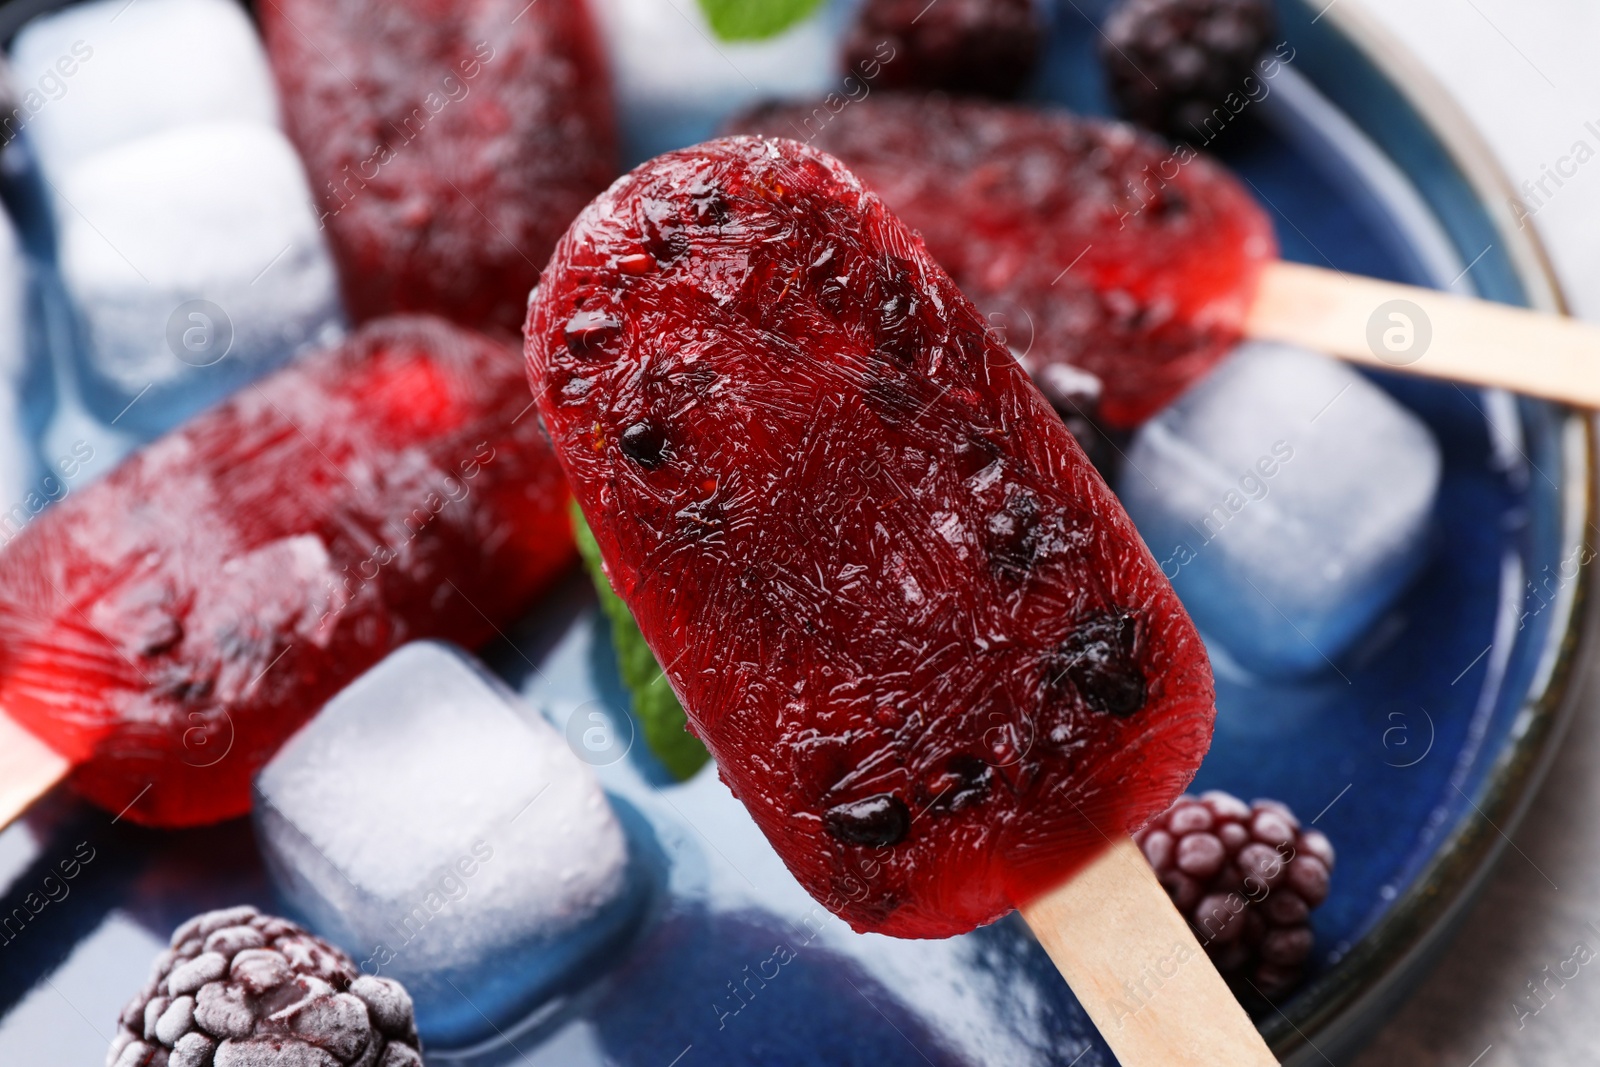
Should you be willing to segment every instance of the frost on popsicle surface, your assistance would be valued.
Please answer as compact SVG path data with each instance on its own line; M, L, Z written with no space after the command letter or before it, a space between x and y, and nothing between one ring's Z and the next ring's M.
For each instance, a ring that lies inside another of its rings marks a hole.
M333 693L402 642L432 635L476 645L515 617L572 558L566 487L532 413L519 361L509 347L427 317L403 317L370 324L337 347L297 362L150 445L101 481L52 507L0 553L0 707L79 766L73 782L91 800L136 822L164 825L202 824L248 811L250 775Z
M841 160L923 239L930 253L977 305L1051 398L1076 390L1069 367L1100 379L1099 417L1119 429L1138 425L1206 372L1237 343L1261 267L1277 253L1269 221L1247 191L1220 166L1186 146L1173 147L1123 125L1030 108L948 98L875 94L836 113L817 102L762 107L730 123L730 131L801 139Z
M257 9L282 96L287 128L306 162L343 280L346 303L356 321L398 311L430 311L478 329L520 330L530 288L559 236L578 211L616 175L617 165L610 88L586 4L580 0L529 4L524 0L276 0Z
M1187 617L1121 508L1041 395L914 235L834 159L793 142L734 137L661 156L615 185L582 214L557 249L529 311L528 360L545 420L613 579L727 781L807 890L857 928L904 936L947 936L990 921L1068 876L1112 837L1136 829L1181 793L1209 743L1213 692L1204 651Z

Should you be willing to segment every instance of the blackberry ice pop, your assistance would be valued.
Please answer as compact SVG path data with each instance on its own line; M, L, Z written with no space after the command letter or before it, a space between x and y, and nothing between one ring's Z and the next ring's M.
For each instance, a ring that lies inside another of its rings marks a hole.
M336 348L296 363L144 449L102 481L48 510L0 553L0 710L53 751L57 771L75 763L74 786L90 800L134 822L167 826L206 823L248 811L251 775L330 695L403 642L431 635L480 644L513 618L574 557L561 474L531 412L518 358L509 347L424 316L372 322ZM0 741L0 763L12 760L25 737ZM0 775L0 795L17 789L9 775Z
M923 238L929 251L1020 355L1048 397L1095 406L1100 419L1122 429L1142 423L1218 362L1238 342L1262 268L1277 253L1270 222L1246 189L1220 166L1189 148L1174 149L1126 126L1049 111L940 97L876 94L837 119L819 124L814 109L804 104L770 105L733 122L734 131L801 138L844 162ZM1097 381L1083 398L1085 373Z
M1130 428L1144 421L1207 372L1243 337L1284 342L1378 367L1510 390L1600 408L1600 329L1573 320L1278 260L1269 220L1248 191L1221 166L1188 146L1171 146L1129 127L1045 110L974 101L875 94L837 114L822 102L775 105L734 120L729 131L800 139L841 159L927 242L928 249L1020 354L1042 388L1059 406L1085 408L1097 392L1099 418L1114 428Z
M915 236L835 160L797 143L748 137L719 140L658 158L617 183L581 215L558 247L531 304L527 330L530 375L557 452L596 537L615 589L626 601L722 773L801 884L858 930L921 938L960 934L1023 905L1046 906L1081 876L1134 878L1165 937L1189 935L1126 837L1181 794L1210 742L1213 689L1203 647L1167 582L1120 507L1047 403ZM1271 1061L1215 973L1203 991L1231 1028L1236 1063ZM1212 1062L1189 1037L1120 1045L1131 1064L1179 1049L1178 1062ZM1092 966L1074 987L1103 1028L1124 1023L1091 1002L1106 973ZM1145 1034L1174 1026L1158 1012L1127 1028Z
M275 0L257 7L269 56L281 89L288 130L306 162L344 284L346 304L356 321L399 311L428 311L479 329L495 328L513 335L522 325L527 295L554 243L577 212L615 176L617 164L609 83L586 3L580 0L528 5L525 0L388 0Z

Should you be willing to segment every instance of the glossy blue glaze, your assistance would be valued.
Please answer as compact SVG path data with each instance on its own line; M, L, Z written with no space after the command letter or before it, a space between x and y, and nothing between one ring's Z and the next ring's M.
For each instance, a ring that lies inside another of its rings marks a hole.
M1265 687L1221 671L1217 739L1195 785L1285 800L1327 832L1340 852L1331 898L1316 916L1318 975L1328 977L1466 820L1492 763L1514 746L1516 713L1552 640L1556 613L1527 591L1526 575L1560 574L1560 488L1565 482L1556 415L1549 407L1393 377L1381 383L1430 424L1446 459L1432 560L1363 646L1326 676L1292 685ZM430 1052L429 1063L595 1065L1000 1063L1105 1066L1114 1062L1041 952L1015 918L946 942L912 942L852 934L801 892L710 768L688 784L673 784L639 744L598 771L665 855L664 881L648 919L612 969L466 1055ZM131 829L58 794L0 837L0 917L13 913L82 841L96 852L62 900L50 903L0 948L0 1064L97 1064L121 1004L137 987L168 930L195 911L246 900L276 908L246 822L172 835ZM1273 207L1286 256L1388 278L1438 283L1361 190L1342 183L1246 114L1220 150ZM1286 31L1298 49L1295 67L1325 86L1398 161L1436 212L1461 264L1492 239L1487 217L1415 114L1328 27L1287 6ZM592 598L576 576L485 658L556 725L597 710L628 736L627 705ZM1090 16L1103 4L1059 4L1039 97L1103 113ZM1503 251L1492 248L1468 275L1486 294L1517 301L1522 291ZM1496 446L1486 411L1519 440Z

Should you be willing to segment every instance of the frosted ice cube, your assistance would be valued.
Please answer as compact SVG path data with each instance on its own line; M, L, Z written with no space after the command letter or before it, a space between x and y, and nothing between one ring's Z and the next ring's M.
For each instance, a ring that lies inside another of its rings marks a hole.
M420 1030L428 1041L447 1046L477 1037L486 1017L501 1028L585 970L629 929L641 896L625 835L593 773L545 720L518 715L514 695L463 653L443 644L418 641L395 652L341 691L256 777L255 819L262 848L279 890L313 928L348 948L366 972L398 978L415 997Z
M25 322L29 281L29 269L23 254L20 239L7 214L0 209L0 379L20 384L27 368L28 359Z
M10 219L0 210L0 543L14 535L33 513L29 506L29 494L41 495L39 461L25 413L22 395L29 366L28 313L29 269Z
M123 428L158 433L284 361L306 344L326 342L336 335L342 320L334 270L323 240L302 165L286 138L274 128L237 122L192 124L115 147L79 163L59 179L59 265L66 292L85 324L82 388L90 410Z
M1138 431L1118 483L1121 499L1201 630L1247 668L1262 674L1296 674L1324 668L1350 647L1401 590L1425 557L1431 512L1440 477L1440 451L1423 423L1359 373L1329 358L1285 346L1254 343L1243 346L1220 367Z
M11 47L12 78L21 106L3 122L8 141L21 127L50 181L70 166L104 149L191 122L230 119L274 125L278 119L275 87L261 43L242 6L230 0L97 0L33 19L16 35Z
M838 2L769 40L731 43L717 38L696 0L599 0L593 5L607 48L628 153L635 161L711 137L722 118L761 99L813 97L841 87L838 71L838 36L844 14Z

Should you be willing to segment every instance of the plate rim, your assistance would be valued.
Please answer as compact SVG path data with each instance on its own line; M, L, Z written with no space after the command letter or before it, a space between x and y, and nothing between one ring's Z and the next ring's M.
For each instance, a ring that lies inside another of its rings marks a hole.
M1560 552L1588 551L1588 560L1554 607L1557 612L1542 653L1554 661L1539 670L1518 706L1519 741L1496 756L1471 802L1482 817L1458 819L1426 865L1337 966L1259 1024L1285 1066L1327 1061L1326 1052L1351 1052L1367 1042L1410 993L1463 919L1535 796L1576 711L1586 653L1593 649L1600 613L1594 585L1600 577L1594 538L1600 516L1600 438L1596 418L1569 407L1552 404L1564 473L1560 494ZM1366 58L1432 133L1469 188L1508 255L1529 307L1567 316L1571 312L1547 249L1535 229L1518 229L1512 205L1522 201L1485 138L1461 106L1409 47L1360 5L1334 2L1318 9L1308 0L1297 1Z

